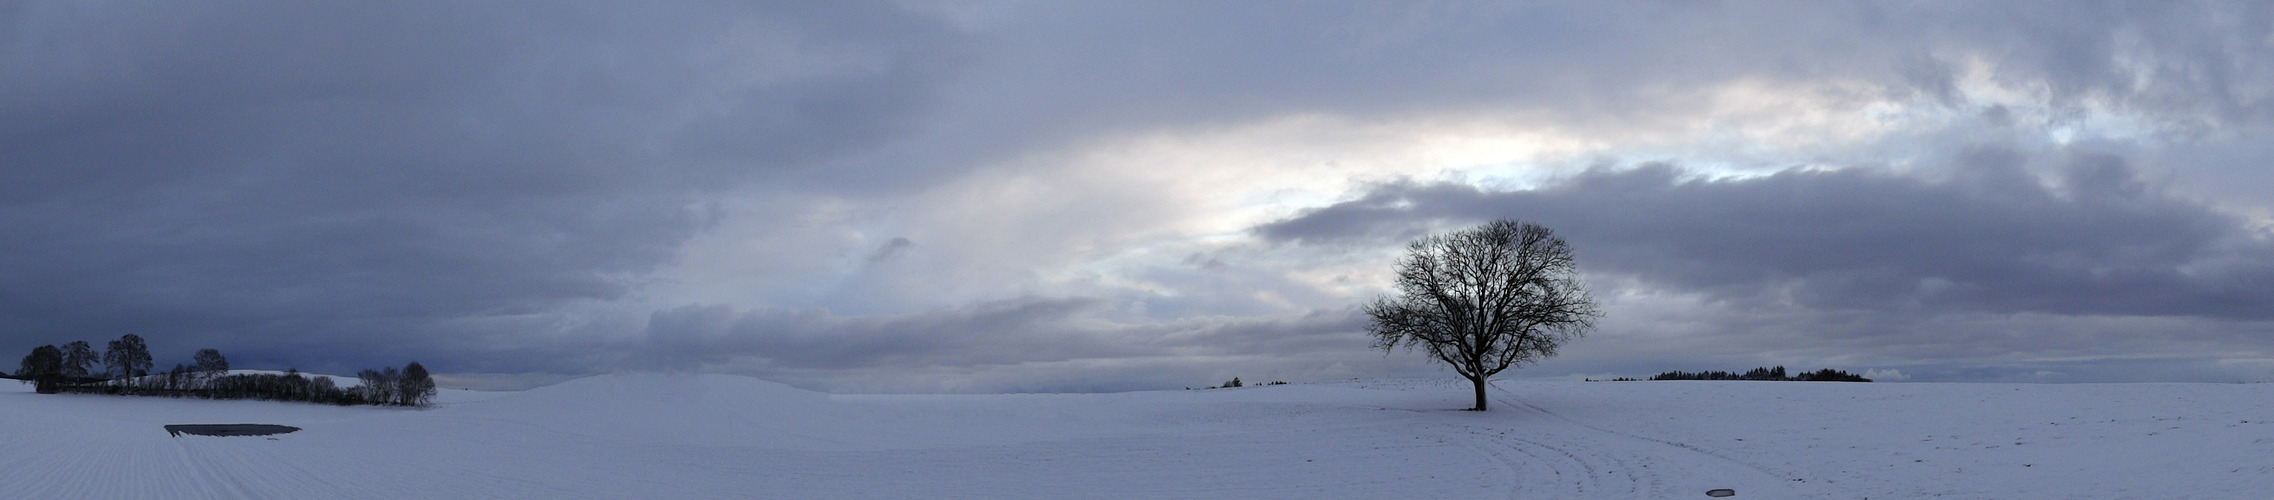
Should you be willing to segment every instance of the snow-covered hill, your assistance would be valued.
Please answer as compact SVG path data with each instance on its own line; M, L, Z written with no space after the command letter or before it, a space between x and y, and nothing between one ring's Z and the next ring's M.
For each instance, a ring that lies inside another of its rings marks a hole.
M1215 390L1072 395L823 395L744 377L709 375L611 375L510 394L444 390L435 409L414 409L29 393L29 386L0 382L0 498L1703 498L1707 489L1733 487L1741 498L2261 498L2274 481L2274 385L2148 384L2116 385L1888 384L1728 382L1502 383L1490 413L1463 412L1469 391L1454 381L1360 381ZM160 425L176 423L273 423L304 429L272 438L168 436Z

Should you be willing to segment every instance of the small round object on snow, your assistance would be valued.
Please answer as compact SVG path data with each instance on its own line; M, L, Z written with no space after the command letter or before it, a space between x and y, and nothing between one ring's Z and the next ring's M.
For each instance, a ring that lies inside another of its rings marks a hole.
M1734 489L1728 489L1718 489L1708 490L1705 494L1711 497L1728 497L1736 495Z

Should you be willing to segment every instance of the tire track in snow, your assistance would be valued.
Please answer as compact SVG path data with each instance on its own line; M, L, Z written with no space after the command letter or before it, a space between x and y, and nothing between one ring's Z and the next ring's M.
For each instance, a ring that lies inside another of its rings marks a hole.
M1829 492L1764 467L1684 443L1617 431L1568 418L1542 407L1515 399L1497 386L1492 401L1503 407L1546 418L1515 420L1486 419L1448 425L1436 432L1443 438L1465 444L1497 461L1511 476L1506 498L1669 498L1699 495L1708 487L1742 486L1741 493L1751 498L1825 498Z
M1449 437L1494 459L1513 481L1507 490L1507 498L1538 498L1544 496L1559 498L1604 498L1641 497L1646 490L1630 477L1621 477L1618 472L1625 469L1616 457L1562 444L1505 435L1506 431L1470 426L1459 426L1448 430Z
M1598 432L1636 440L1648 441L1705 455L1720 460L1744 466L1763 474L1785 480L1797 479L1756 464L1735 459L1716 452L1684 443L1638 435L1599 427L1585 422L1563 416L1547 409L1520 400L1500 399L1503 404L1515 404L1533 412L1541 414ZM1502 390L1495 387L1496 391Z

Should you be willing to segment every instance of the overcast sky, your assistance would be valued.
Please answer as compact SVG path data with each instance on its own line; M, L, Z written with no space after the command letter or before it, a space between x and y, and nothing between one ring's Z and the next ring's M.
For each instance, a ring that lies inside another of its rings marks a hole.
M1974 2L1950 4L1798 2L673 2L659 6L603 2L0 2L0 352L139 333L163 366L216 347L240 367L345 372L418 360L458 386L510 388L626 369L742 373L828 391L1097 391L1208 386L1228 379L1304 381L1376 376L1448 376L1417 353L1372 351L1354 305L1386 292L1397 253L1410 238L1507 217L1545 224L1568 239L1607 317L1559 357L1509 373L1526 378L1645 376L1665 370L1832 367L1910 381L2274 381L2274 6L2263 2Z

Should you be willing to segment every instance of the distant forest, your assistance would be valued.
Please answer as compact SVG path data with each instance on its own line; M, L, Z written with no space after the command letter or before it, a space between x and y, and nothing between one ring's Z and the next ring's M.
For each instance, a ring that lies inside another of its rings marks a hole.
M12 378L32 383L41 394L70 393L295 401L342 405L430 406L437 389L424 366L414 361L401 368L367 369L357 373L361 386L341 388L328 376L305 376L292 369L282 374L229 374L229 361L216 349L197 350L190 365L176 364L171 370L151 373L152 359L144 342L138 335L129 334L109 343L99 357L88 342L76 341L63 346L47 345L38 347L25 357Z
M1775 367L1759 367L1740 374L1731 372L1721 371L1687 372L1671 371L1652 376L1648 380L1745 380L1768 381L1821 381L1844 382L1871 382L1871 380L1855 374L1827 368L1813 372L1805 372L1795 376L1787 376L1784 366Z

